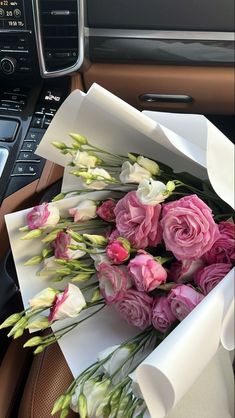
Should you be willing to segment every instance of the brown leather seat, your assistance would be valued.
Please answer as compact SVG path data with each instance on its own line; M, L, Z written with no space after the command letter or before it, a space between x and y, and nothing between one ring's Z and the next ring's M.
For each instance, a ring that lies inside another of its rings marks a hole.
M55 401L69 386L73 379L73 378L58 344L54 344L46 349L43 353L35 356L31 367L25 387L19 410L18 418L51 418L51 412ZM70 410L68 418L73 418L79 416ZM53 416L59 418L60 413L58 413Z

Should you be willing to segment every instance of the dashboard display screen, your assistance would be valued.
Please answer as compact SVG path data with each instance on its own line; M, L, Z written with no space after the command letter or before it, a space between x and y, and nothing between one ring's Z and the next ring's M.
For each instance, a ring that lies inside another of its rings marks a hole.
M0 0L0 29L17 29L17 30L26 28L25 20L24 5L24 1L22 0Z

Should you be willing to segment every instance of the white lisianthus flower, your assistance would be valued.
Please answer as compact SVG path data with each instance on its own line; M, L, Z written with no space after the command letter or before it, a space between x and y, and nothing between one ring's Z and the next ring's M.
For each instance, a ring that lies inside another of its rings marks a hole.
M86 305L86 302L82 292L78 287L70 283L66 287L64 291L57 296L52 308L50 314L48 318L50 322L64 319L69 317L72 318L77 317L81 311Z
M86 398L87 406L87 417L97 417L96 413L97 409L101 404L103 400L110 385L110 380L98 381L91 378L85 382L83 389L83 393ZM78 403L78 398L80 394L81 388L80 383L76 388L73 396L72 397L70 406L73 411L77 413L79 412Z
M133 359L131 359L127 360L131 353L131 346L121 347L117 345L115 345L107 348L98 354L98 361L102 361L103 360L113 352L113 354L107 362L102 365L102 368L107 376L111 377L113 373L119 369L120 367L120 372L115 376L112 382L115 384L124 377L127 373L127 371L130 366L130 364Z
M70 209L69 212L70 215L74 216L74 222L83 221L91 219L96 217L96 211L97 207L94 201L89 199L84 199L84 200L78 203L77 207L73 208Z
M105 188L107 184L105 181L105 179L109 180L112 178L111 177L107 170L101 168L97 168L97 167L93 169L92 168L87 171L88 176L91 175L91 180L89 181L89 176L88 179L89 182L86 182L85 184L86 188L91 189L97 190L101 190Z
M123 184L130 183L139 183L144 179L148 179L151 177L151 173L147 170L139 165L140 164L134 163L132 166L129 161L125 161L122 165L122 170L120 176L120 180Z
M137 159L137 163L142 167L149 171L152 175L156 175L158 174L160 170L159 166L156 162L152 160L142 156L138 156Z
M73 163L77 166L81 168L92 168L96 167L97 161L98 163L98 159L96 156L90 155L85 151L80 151L78 150L76 155L74 159L73 158Z
M38 276L50 276L54 274L58 268L58 263L55 262L55 257L53 256L51 257L45 258L43 261L43 268L39 271L37 273Z
M159 181L154 181L152 178L148 180L143 180L139 185L136 193L139 200L142 204L147 205L156 205L162 202L168 197L168 196L167 192L164 196L164 194L167 190L165 184Z
M80 249L72 250L74 249L67 248L67 253L68 259L78 259L83 257L86 253L86 247L85 243L79 243L75 241L75 240L71 238L70 245L79 245ZM83 250L84 247L84 252Z
M31 309L36 309L45 307L50 307L53 303L57 294L60 293L55 289L51 288L47 288L45 289L44 289L33 297L33 298L29 300L29 305Z

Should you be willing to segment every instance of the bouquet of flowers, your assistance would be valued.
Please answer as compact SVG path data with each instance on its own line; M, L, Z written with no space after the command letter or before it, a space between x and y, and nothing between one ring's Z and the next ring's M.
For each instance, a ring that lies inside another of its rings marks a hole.
M75 207L69 209L69 217L61 218L59 209L44 203L28 212L26 219L27 225L20 228L23 233L22 240L40 239L44 245L41 252L25 262L25 266L39 265L38 275L48 277L55 282L66 281L66 289L46 288L29 301L29 308L8 318L0 327L13 326L8 335L17 338L23 334L24 329L45 329L68 317L77 318L83 311L86 315L74 323L63 327L50 334L30 338L25 347L36 347L35 354L62 337L80 323L96 313L106 305L113 306L124 320L143 331L132 339L99 355L99 359L76 379L66 393L56 403L52 413L62 410L61 417L65 417L70 405L83 417L90 416L143 416L146 408L144 400L133 394L131 373L136 367L179 321L183 320L191 311L223 278L231 269L235 259L235 226L231 218L231 213L223 213L226 205L210 190L203 192L203 185L198 189L182 181L183 175L174 175L154 161L143 156L130 154L126 157L111 154L92 146L84 136L72 134L73 142L70 147L55 141L54 146L63 152L71 155L71 172L84 181L84 186L94 189L116 186L111 192L113 196L99 201L86 198ZM213 202L214 217L207 201ZM129 191L119 189L124 185ZM64 198L61 194L53 200Z
M58 341L84 323L89 326L91 320L105 310L105 315L113 315L116 311L121 328L126 322L131 327L130 337L98 353L96 360L78 375L64 394L59 397L54 406L52 414L60 411L60 418L67 417L70 408L79 413L81 418L103 417L118 418L144 417L148 415L147 407L137 382L135 370L191 311L214 289L231 270L235 261L235 229L232 210L213 190L208 181L203 181L187 173L176 173L168 166L142 155L131 152L124 156L99 147L83 135L70 133L71 144L55 141L51 143L58 152L68 157L68 170L78 181L78 188L58 194L49 205L45 202L27 211L24 224L19 228L22 242L41 249L31 257L22 259L25 269L35 268L38 279L50 284L31 298L26 309L9 317L0 328L11 327L8 335L18 339L26 329L41 331L51 327L53 331L33 336L25 343L25 347L34 347L34 354L40 353L48 346ZM73 205L77 195L80 199Z

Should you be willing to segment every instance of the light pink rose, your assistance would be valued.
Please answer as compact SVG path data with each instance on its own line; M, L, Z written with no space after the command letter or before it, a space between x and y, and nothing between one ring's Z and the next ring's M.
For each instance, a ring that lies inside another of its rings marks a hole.
M108 222L114 222L115 220L114 207L115 209L116 203L114 200L110 199L106 200L97 208L97 209L96 213L103 219Z
M79 243L79 247L82 249L73 250L68 247L71 245L78 245L78 243L74 240L71 237L68 233L62 231L57 234L57 236L53 244L54 250L54 254L55 258L62 259L76 259L80 258L86 254L85 248L86 248L85 244L83 243Z
M129 249L125 247L124 243L120 240L117 239L108 244L108 245L106 248L106 254L111 261L115 264L121 264L126 261L129 257L130 253Z
M202 255L209 251L214 243L219 237L218 225L214 222L211 209L196 195L189 195L175 201L163 205L163 210L161 224L163 231L163 238L165 242L166 248L172 252L178 260L183 260L190 259L195 260L201 258Z
M197 271L203 267L205 263L202 259L197 259L199 260L187 260L177 261L171 264L171 266L169 272L168 278L179 284L188 282L192 281L194 276Z
M200 302L205 297L190 286L186 285L178 285L169 292L168 299L173 315L180 321L182 321Z
M163 333L167 331L170 327L176 320L176 318L173 314L171 310L168 298L163 296L163 297L156 298L154 301L152 312L152 323L154 327L155 328Z
M138 249L143 249L149 246L156 246L161 241L162 235L161 228L159 224L159 218L161 210L161 205L144 205L140 203L135 191L131 191L124 196L117 204L114 211L116 218L116 225L120 235L129 240L132 246Z
M64 319L69 317L73 318L77 316L86 305L86 302L82 293L80 289L76 286L72 284L68 284L63 293L57 295L54 303L50 310L50 313L47 319L51 322Z
M38 229L39 228L50 225L50 226L54 226L58 223L60 218L59 211L56 207L49 207L48 203L45 202L40 205L36 206L28 213L26 217L27 221L27 224L30 230Z
M131 325L133 325L141 329L144 329L151 325L152 309L153 298L149 296L143 292L139 292L133 289L129 289L125 294L123 298L115 305L117 310L124 319Z
M209 251L205 253L203 257L207 264L222 263L230 263L235 260L235 223L228 221L223 221L218 225L220 234L220 236L215 242Z
M167 276L167 272L159 262L155 261L153 257L149 254L144 252L140 253L131 260L128 265L128 269L132 278L133 278L137 290L149 292L157 288L160 284L165 283Z
M226 263L216 263L205 267L198 271L196 275L194 280L196 284L202 291L204 295L207 295L225 276L231 269L233 265Z
M99 270L97 274L99 281L100 292L105 299L107 304L111 304L116 302L122 299L127 291L132 285L128 272L125 266L121 266L119 267L105 263L101 263L99 266Z

